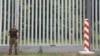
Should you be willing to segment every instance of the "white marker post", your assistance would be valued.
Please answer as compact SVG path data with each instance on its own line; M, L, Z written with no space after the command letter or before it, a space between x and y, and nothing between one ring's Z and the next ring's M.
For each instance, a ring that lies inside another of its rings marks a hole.
M83 31L84 33L84 51L79 51L79 54L82 55L95 56L95 52L91 52L89 49L90 49L89 38L90 40L89 35L89 20L88 19L84 19L84 27L83 25L84 29Z

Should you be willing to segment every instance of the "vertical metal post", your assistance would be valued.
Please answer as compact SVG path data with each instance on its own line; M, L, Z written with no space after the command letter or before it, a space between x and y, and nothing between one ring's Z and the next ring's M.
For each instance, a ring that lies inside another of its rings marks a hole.
M99 25L99 33L97 34L100 34L100 0L99 0L98 4L99 8L99 14L98 12L99 16L99 23L98 21ZM100 45L99 45L100 41L99 39L98 41L99 43L98 42L99 47L98 45L99 48L100 50ZM100 37L98 38L100 39Z
M11 12L10 14L11 10L10 12L11 8L11 4L10 6L11 2L12 1L8 0L8 30L10 30L10 26L9 28L10 24L11 18L10 20ZM9 37L7 37L7 44L9 44Z
M28 42L28 46L30 43L30 0L28 0L28 41L27 39Z
M37 32L38 28L37 30L38 21L37 23L38 17L38 0L35 1L36 5L35 3L36 6L35 7L36 12L35 10L36 15L34 16L36 16L35 19L35 43L37 46Z
M39 43L41 46L41 0L39 2Z
M75 14L74 16L75 12L74 6L75 8L74 4L75 6L75 1L73 0L72 3L72 14L73 12L72 17L72 40L73 44L75 44L75 40L74 39L76 38L74 36L76 35L74 35L75 31L74 28L75 30ZM77 19L78 19L78 18L77 17ZM77 41L78 41L78 40L77 39Z
M15 0L15 23L17 27L18 30L19 25L18 27L19 23L19 0ZM13 17L13 19L14 19L14 18Z
M68 37L67 29L68 21L67 23L68 19L67 21L68 17L68 14L67 16L68 8L67 10L68 4L67 5L68 1L66 0L65 1L65 37L66 45L68 41L66 40L68 40L67 37L68 39L67 35Z
M64 40L63 31L64 33L63 29L64 25L63 24L64 22L63 21L64 17L62 16L64 16L63 11L64 6L63 8L64 4L63 6L63 0L60 2L62 2L61 6L62 4L61 9L62 7L61 14L61 20L62 18L61 22L62 26L61 24L61 36L62 34L61 38L62 44L64 44Z
M24 44L26 44L26 0L24 0Z
M34 34L33 31L34 33L34 28L33 30L34 26L34 0L32 0L32 30L31 28L32 31L31 36L32 34L31 38L32 36L32 46L34 41L33 40L34 36L33 38Z
M95 46L94 43L95 45L94 34L94 14L95 16L94 11L94 6L95 8L94 4L94 0L92 0L92 27L91 32L92 30L92 34L91 37L92 35L92 40L91 40L93 45L92 46L93 50Z
M1 36L2 30L2 0L0 0L0 46L1 44L1 40L2 34Z
M71 0L69 0L69 44L71 44Z
M50 23L50 44L52 44L52 19L53 21L52 16L52 6L53 2L52 4L53 0L50 0L50 11L51 9L50 14L50 20L51 18Z
M6 36L5 38L6 35L5 32L6 34L6 15L7 17L6 12L7 14L6 7L7 7L6 4L7 4L6 0L4 0L4 24L3 35L3 44L5 45Z
M95 40L96 48L97 50L98 48L98 4L97 6L98 2L99 1L95 0L95 4L94 2L95 8L95 15L94 13L95 19L95 33L96 37L95 35L96 42Z
M81 40L80 44L82 44L82 25L83 27L82 22L82 10L83 12L82 7L82 0L80 0L80 42Z
M49 29L49 0L47 0L47 24L46 22L47 26L45 27L47 27L46 32L47 30L46 38L46 42L47 40L46 44L50 43L49 42L48 38L49 36L49 31L48 33ZM55 36L55 38L56 38L56 37Z
M56 44L56 0L54 0L54 44ZM63 37L62 36L62 38L63 38Z
M10 0L13 2L11 3L12 9L12 16L11 14L12 19L12 23L11 27L14 23L14 0Z
M44 6L43 11L43 44L45 44L45 0L43 0L43 8Z
M57 21L58 27L58 44L60 44L60 36L61 38L60 33L60 15L59 17L60 13L60 0L58 0L58 5L57 3L58 7L57 9L58 9L57 13L58 13L57 17L58 15L58 23Z
M79 13L78 9L79 7L78 0L76 0L76 40L78 44L78 36L79 38L78 33L79 30L78 29L78 22L79 24L78 20L79 18L78 13Z
M22 44L22 15L23 11L22 13L23 4L23 0L21 0L20 3L21 3L20 8L20 44Z

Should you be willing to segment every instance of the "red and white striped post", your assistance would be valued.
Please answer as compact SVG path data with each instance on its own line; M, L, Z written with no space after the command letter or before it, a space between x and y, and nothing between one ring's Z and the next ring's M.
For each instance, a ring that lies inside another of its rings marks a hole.
M89 20L88 19L84 19L84 31L83 29L84 35L84 49L85 51L89 51L89 46L90 48L89 43Z
M89 19L84 19L84 24L83 22L84 26L83 28L84 28L83 32L84 32L83 36L84 34L84 51L79 51L80 56L82 55L82 56L86 55L87 56L96 56L95 52L90 51L90 48L89 39L90 41L89 36L89 26L90 28L89 23Z

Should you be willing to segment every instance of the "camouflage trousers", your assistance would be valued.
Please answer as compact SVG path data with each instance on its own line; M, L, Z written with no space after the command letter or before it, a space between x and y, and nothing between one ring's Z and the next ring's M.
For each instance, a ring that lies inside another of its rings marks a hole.
M12 49L14 44L15 55L16 54L18 54L17 49L17 39L13 37L14 38L10 38L9 43L10 47L9 45L9 54L12 54Z

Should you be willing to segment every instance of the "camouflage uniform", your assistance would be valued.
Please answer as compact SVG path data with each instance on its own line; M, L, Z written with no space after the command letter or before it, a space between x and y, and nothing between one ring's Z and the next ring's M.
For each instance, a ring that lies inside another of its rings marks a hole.
M9 31L10 35L9 46L10 44L9 50L9 54L12 54L12 48L14 44L15 54L18 54L17 49L17 32L19 32L15 29L12 29Z

